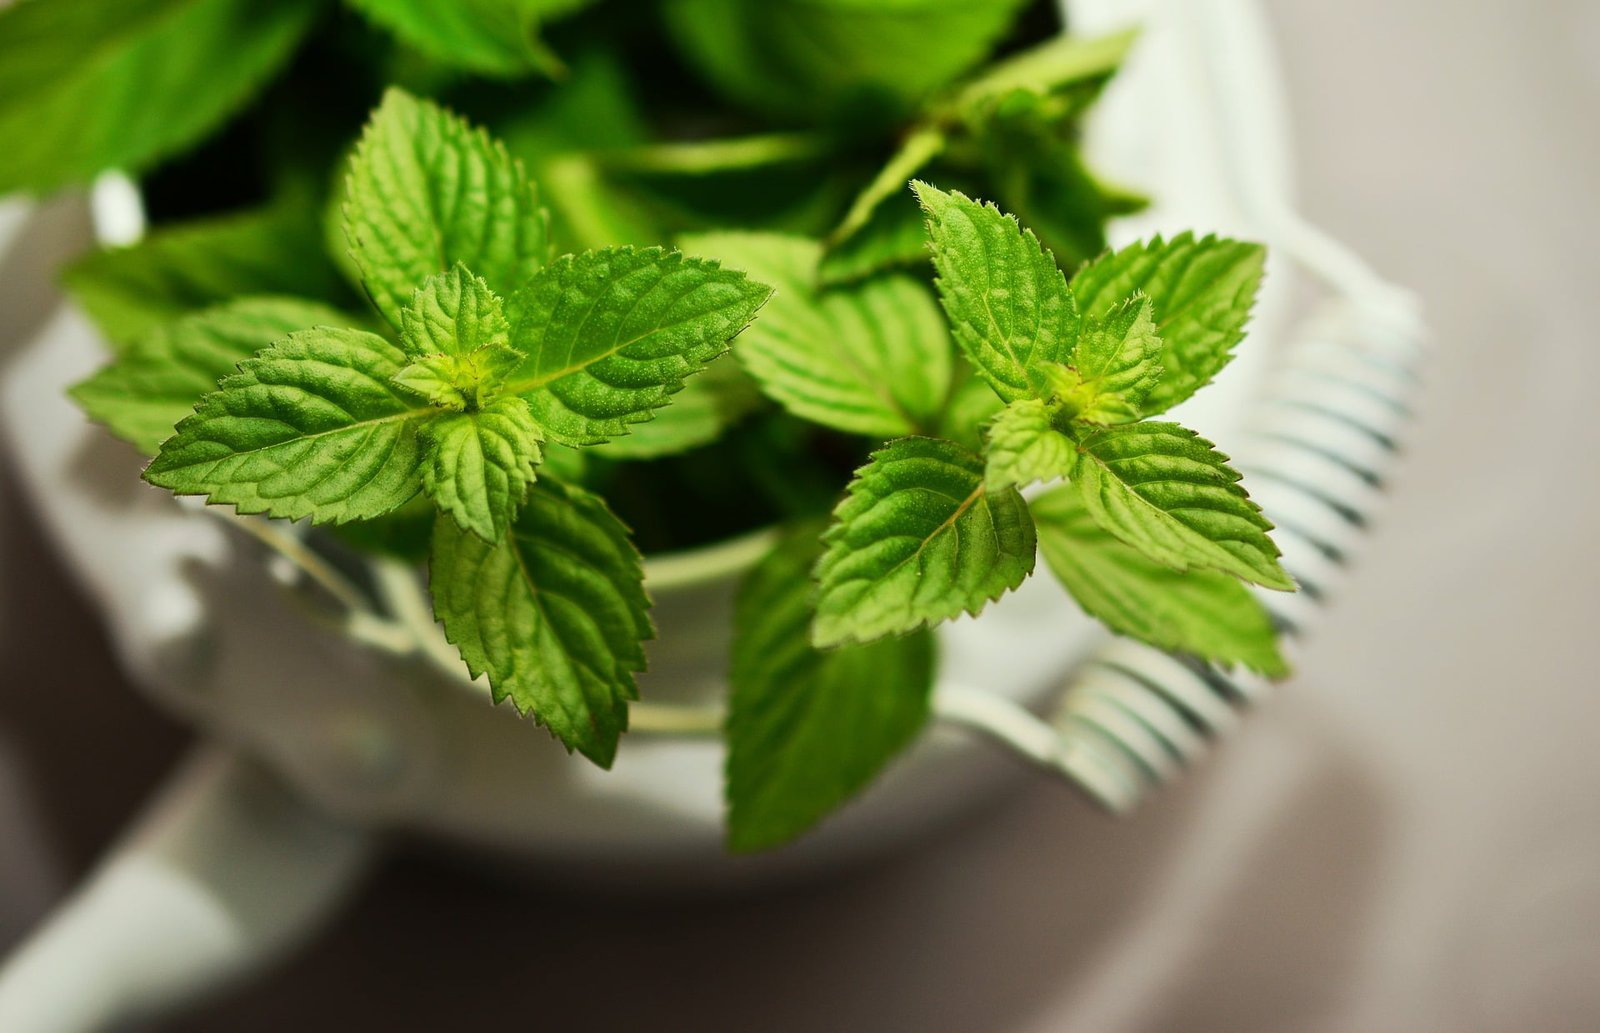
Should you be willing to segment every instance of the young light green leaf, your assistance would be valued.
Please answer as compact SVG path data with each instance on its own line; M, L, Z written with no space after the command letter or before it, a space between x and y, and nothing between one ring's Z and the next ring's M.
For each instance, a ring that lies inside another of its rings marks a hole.
M991 493L984 488L984 460L959 445L938 439L913 437L896 440L874 453L851 484L824 539L828 551L816 570L821 585L811 639L821 648L903 633L966 613L974 614L1006 591L1016 588L1035 566L1035 533L1025 503L1014 487Z
M1009 404L994 419L988 429L985 456L985 486L988 491L998 491L1009 486L1024 487L1036 481L1046 481L1068 475L1076 458L1074 443L1055 427L1056 407L1037 399L1024 399Z
M795 838L865 786L927 723L935 655L930 632L826 652L815 649L808 640L812 587L809 574L819 551L814 527L806 527L786 536L744 580L735 605L727 737L726 789L729 848L737 852L771 848Z
M911 277L891 275L820 293L815 285L820 244L801 238L774 234L726 232L696 235L680 240L685 248L720 259L777 288L759 320L740 339L734 354L768 396L805 419L850 432L885 437L931 428L947 397L952 370L948 331L930 294Z
M510 329L500 300L482 279L474 276L458 263L451 271L429 279L401 312L401 345L415 360L396 375L395 382L428 398L434 404L459 411L476 409L492 398L521 364L524 356L509 346Z
M541 461L540 434L524 400L514 397L496 399L477 411L445 414L425 425L422 431L427 457L422 470L423 486L430 498L464 530L493 543L501 539L535 478L535 466Z
M271 295L333 301L358 300L343 287L337 270L325 254L317 222L297 207L287 205L178 224L156 230L134 245L93 252L70 265L63 274L63 286L114 346L125 346L151 330L190 313L241 297Z
M1261 245L1211 236L1198 239L1186 232L1166 242L1159 237L1102 257L1076 273L1070 287L1085 316L1104 317L1138 289L1150 298L1157 331L1162 341L1162 378L1149 392L1141 406L1145 416L1161 413L1187 398L1211 380L1232 358L1232 350L1242 339L1262 274L1265 252Z
M754 381L741 369L733 355L725 353L708 364L702 372L689 378L682 391L673 396L671 404L657 410L655 417L646 422L632 425L629 433L593 448L593 453L610 459L627 460L647 459L680 453L717 440L728 428L762 405L762 396Z
M430 278L417 289L408 306L401 311L400 340L403 349L410 355L441 353L454 356L467 356L483 348L509 347L510 327L504 314L502 301L482 278L475 276L458 262L451 270Z
M438 353L417 357L395 374L394 383L425 399L432 405L457 412L466 411L470 401L476 399L477 392L461 386L461 381L472 379L472 369L464 366L462 360L454 356Z
M435 105L391 87L373 115L351 159L344 206L344 230L367 291L380 312L398 327L402 311L422 281L462 263L505 298L550 260L547 215L521 165L483 131Z
M1064 405L1069 416L1080 423L1117 424L1134 422L1141 417L1140 405L1161 377L1161 342L1155 331L1150 301L1137 292L1103 318L1087 317L1070 359L1070 366L1050 371L1056 398Z
M86 413L145 454L153 456L178 423L193 411L196 400L216 388L220 380L234 372L239 363L292 332L346 321L344 315L326 306L287 298L247 298L184 316L169 324L148 331L106 367L70 390L72 395Z
M772 290L716 263L654 248L621 247L566 256L544 270L507 301L514 348L528 356L507 390L524 396L548 439L571 445L595 444L627 433L632 425L648 419L681 388L685 379L725 351L729 341L749 323Z
M1195 567L1218 570L1270 588L1292 591L1295 586L1278 562L1279 551L1266 532L1273 527L1238 483L1239 476L1210 442L1176 424L1148 421L1092 431L1079 441L1079 459L1072 476L1092 517L1101 527L1154 560L1181 572Z
M1035 236L991 204L980 204L960 193L943 191L919 181L912 185L927 214L940 296L958 344L981 375L1005 401L1039 395L1046 388L1040 372L1046 364L1063 362L1077 337L1079 318L1073 298L1052 256L1040 246Z
M1289 673L1277 646L1275 630L1263 606L1240 581L1227 573L1196 569L1181 573L1151 560L1098 527L1075 490L1063 486L1032 500L1031 509L1037 525L1040 551L1049 567L1087 613L1116 631L1161 649L1184 652L1213 662L1244 665L1273 678Z
M28 0L0 9L0 139L6 140L4 161L0 161L0 196L20 189L41 192L86 179L109 167L138 172L199 139L233 113L288 60L319 9L314 0L91 0Z
M487 673L495 702L510 699L515 707L549 729L558 739L604 768L610 767L627 720L627 702L638 697L634 675L645 668L643 642L654 635L642 582L642 562L623 526L597 496L544 478L531 487L521 515L505 537L494 544L461 530L450 519L436 522L430 565L430 584L435 613L474 677Z
M510 78L537 72L553 73L561 71L561 63L537 38L540 21L583 7L590 0L350 0L354 7L422 52L443 63L487 76Z
M423 455L418 428L435 410L414 403L391 382L406 357L381 337L362 331L324 327L296 333L245 362L183 420L144 473L145 480L180 494L206 495L210 503L235 505L240 513L261 513L288 519L309 517L315 522L336 522L380 516L402 505L418 493Z

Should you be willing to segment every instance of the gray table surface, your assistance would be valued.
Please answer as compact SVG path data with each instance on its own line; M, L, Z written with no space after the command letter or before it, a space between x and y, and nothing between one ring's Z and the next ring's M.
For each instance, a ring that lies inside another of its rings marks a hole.
M1600 684L1587 653L1600 613L1596 308L1600 222L1600 5L1588 0L1275 2L1270 5L1291 83L1305 210L1425 297L1438 348L1424 415L1390 514L1291 683L1217 758L1165 797L1120 824L1100 817L1059 787L1042 784L913 853L833 881L746 899L609 899L551 884L508 886L430 859L393 859L313 946L267 978L162 1028L171 1031L565 1029L972 1031L1600 1030ZM93 617L47 556L18 500L0 488L0 950L17 940L79 876L186 744L186 733L149 709L120 682Z

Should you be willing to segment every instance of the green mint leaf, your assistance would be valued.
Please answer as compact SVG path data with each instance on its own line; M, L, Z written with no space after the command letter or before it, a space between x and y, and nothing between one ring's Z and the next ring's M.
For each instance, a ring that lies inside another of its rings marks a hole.
M417 289L408 306L401 311L400 340L403 349L410 355L443 354L464 357L483 349L496 347L509 348L510 326L504 314L502 301L490 288L487 282L457 263L451 270L430 278Z
M475 677L487 673L495 702L510 699L519 712L533 717L565 744L605 768L610 767L627 720L627 702L638 697L634 676L646 666L642 642L654 635L642 582L642 562L624 527L597 496L544 478L531 487L521 514L504 539L494 543L460 530L452 520L437 521L430 563L430 585L436 616Z
M438 407L462 413L476 401L477 392L461 386L461 381L471 379L474 371L457 357L440 353L417 357L394 375L393 382Z
M1076 491L1064 486L1032 500L1031 509L1037 525L1040 551L1051 570L1084 609L1113 630L1164 650L1185 652L1213 662L1244 665L1272 678L1288 674L1288 667L1278 650L1275 631L1263 606L1239 580L1221 572L1196 569L1181 573L1149 559L1116 539L1096 524Z
M784 235L728 232L697 235L681 239L685 249L714 256L775 287L775 295L734 349L735 356L768 395L799 417L849 432L882 437L902 435L930 428L945 403L952 372L948 330L927 289L908 276L890 275L819 293L815 277L822 247L814 241Z
M786 536L744 580L735 605L727 737L726 793L729 849L751 851L774 847L795 838L869 783L896 754L908 745L927 722L935 661L934 638L927 632L865 645L820 652L809 643L811 582L808 576L819 550L814 528L808 527Z
M957 444L936 439L912 437L894 441L876 452L851 483L824 539L827 551L817 570L820 586L812 637L818 647L867 641L920 628L965 613L976 614L988 602L1017 587L1032 570L1035 562L1035 533L1025 502L1014 487L991 493L984 488L984 460Z
M670 37L689 60L689 64L724 95L741 104L790 119L822 123L843 116L897 120L983 58L1001 38L1023 4L1022 0L895 0L671 0L662 7Z
M396 327L417 286L461 262L505 298L549 261L548 217L521 165L483 131L435 105L391 87L373 115L351 159L343 211L346 237L366 288L378 310Z
M918 182L912 185L927 215L939 292L958 344L980 374L1004 400L1013 401L1039 394L1046 387L1039 372L1046 364L1064 362L1078 334L1078 310L1053 257L1041 247L1033 234L994 206Z
M491 542L498 541L522 504L541 458L540 435L524 400L512 397L496 399L477 411L446 414L425 425L422 432L427 457L422 469L423 487L430 498L464 530Z
M1186 232L1168 241L1158 238L1103 256L1073 276L1072 291L1084 316L1105 317L1136 290L1148 295L1163 346L1160 361L1164 371L1161 381L1150 390L1141 407L1146 416L1164 412L1209 382L1232 359L1232 350L1241 341L1262 275L1266 250L1260 245L1211 236L1198 239Z
M474 276L458 263L451 271L429 279L401 312L401 345L415 360L396 375L395 382L424 396L437 405L459 411L478 408L500 391L509 376L517 370L525 357L509 346L510 326L504 314L502 302L482 279Z
M1266 533L1272 526L1238 483L1239 476L1210 442L1177 424L1149 421L1091 431L1078 442L1079 459L1072 476L1092 517L1103 528L1152 559L1181 572L1196 567L1221 571L1270 588L1293 591L1294 584L1278 563L1279 551Z
M1102 318L1088 316L1069 360L1070 366L1049 370L1056 397L1062 402L1071 418L1081 423L1100 424L1132 423L1141 417L1140 405L1161 379L1161 340L1156 334L1150 300L1137 293Z
M346 317L332 309L315 303L285 298L248 298L191 314L146 332L110 364L70 390L73 397L86 413L147 455L155 455L162 441L171 436L176 425L193 411L196 399L216 388L220 380L234 372L238 364L294 331L344 322Z
M951 106L958 112L982 111L997 99L1019 90L1054 92L1077 85L1104 82L1118 69L1137 36L1137 30L1128 30L1099 37L1058 36L1044 43L996 62L981 75L961 88Z
M512 78L535 72L559 73L562 64L540 42L536 33L542 20L585 6L588 0L351 0L351 4L371 19L433 59L486 76Z
M155 328L192 312L245 296L276 295L342 302L349 296L324 250L318 222L296 207L287 205L179 224L155 231L136 244L93 252L70 265L63 274L63 286L112 344L122 347Z
M0 138L6 141L5 158L0 163L0 195L19 190L42 192L89 178L108 167L137 172L199 140L245 103L290 57L319 9L314 0L124 0L110 5L99 0L28 0L0 9Z
M893 198L903 197L909 181L944 151L948 140L943 130L935 126L922 125L910 132L887 162L854 200L839 224L829 236L830 246L849 239L866 226L883 203Z
M656 411L656 415L647 422L632 425L630 433L593 447L594 453L611 459L630 460L655 458L679 453L715 441L731 426L760 406L762 397L756 384L741 368L732 354L723 354L707 365L702 372L688 379L683 390L673 396L671 404Z
M1069 475L1076 458L1075 445L1055 427L1055 407L1037 399L1025 399L1008 404L993 420L988 429L985 456L985 485L988 491L998 491L1009 486L1024 487L1036 481L1046 481Z
M513 347L528 357L506 390L525 396L546 438L569 445L595 444L628 433L632 425L650 419L655 409L668 403L687 378L722 353L771 294L770 288L715 263L656 248L620 247L562 257L507 300Z
M206 495L210 503L235 505L239 512L334 523L383 515L409 501L420 490L423 452L417 429L435 410L415 404L390 382L405 361L403 353L379 337L363 331L323 327L294 334L245 362L182 421L144 473L145 480L180 494Z

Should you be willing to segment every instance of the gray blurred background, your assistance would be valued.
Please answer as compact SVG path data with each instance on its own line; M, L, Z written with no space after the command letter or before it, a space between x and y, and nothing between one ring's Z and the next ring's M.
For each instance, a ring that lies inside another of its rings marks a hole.
M609 898L549 884L506 885L425 857L393 859L312 947L265 979L162 1029L171 1031L615 1029L825 1031L1539 1031L1600 1029L1600 682L1588 652L1600 622L1600 441L1595 242L1600 236L1600 2L1358 0L1329 4L1272 0L1295 115L1304 210L1425 299L1437 349L1423 416L1391 512L1285 691L1199 772L1127 821L1103 819L1064 789L1034 781L1012 802L907 855L831 881L743 899ZM18 940L82 874L185 746L186 734L144 705L119 681L94 618L48 557L19 501L0 481L0 951Z

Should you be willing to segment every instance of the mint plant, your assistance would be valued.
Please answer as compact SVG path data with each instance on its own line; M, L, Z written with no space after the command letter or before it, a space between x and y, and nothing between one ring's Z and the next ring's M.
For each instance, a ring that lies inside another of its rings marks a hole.
M933 676L925 661L927 628L963 614L974 615L1033 573L1037 551L1084 610L1118 633L1215 662L1246 665L1270 676L1286 673L1269 619L1245 583L1290 591L1268 523L1212 443L1174 423L1147 419L1186 399L1225 366L1242 335L1262 272L1262 248L1218 238L1155 240L1104 255L1067 280L1049 250L997 207L919 182L912 184L926 214L938 292L960 352L1003 407L988 421L980 449L919 433L890 440L857 472L821 538L814 595L768 603L770 569L753 574L739 605L728 734L730 843L739 848L772 845L804 831L828 805L866 782L925 722ZM857 420L860 407L850 395L836 392L833 406L817 401L837 379L827 364L794 362L763 378L759 361L750 368L778 400L825 422ZM854 388L883 390L920 372L916 353L861 339ZM773 726L790 726L819 744L803 752L781 750ZM793 570L808 542L783 543L769 564ZM840 704L839 671L860 669L856 700ZM1028 501L1019 488L1057 479L1068 482ZM785 619L762 622L753 612L758 605L784 606ZM758 329L744 346L759 350Z
M651 417L689 375L723 352L772 291L715 263L657 249L614 248L551 259L546 215L520 165L486 135L437 107L393 89L378 108L351 161L343 226L372 304L398 332L393 340L367 330L315 325L241 360L162 444L143 476L154 485L267 516L332 523L379 518L424 493L440 510L429 561L436 613L474 675L487 672L497 701L507 699L603 767L611 764L651 628L638 555L605 503L575 487L541 488L519 522L547 439L573 447L602 443ZM77 395L90 413L115 428L132 419L105 381L132 375L119 363ZM208 345L227 347L214 321Z
M17 145L0 172L0 191L53 189L113 167L137 174L156 225L141 243L81 258L63 281L111 347L111 362L72 391L84 411L148 456L147 482L247 514L314 524L307 547L331 556L378 552L426 567L433 613L468 674L602 768L614 762L654 634L642 556L767 530L773 543L738 588L728 659L728 846L771 848L799 836L868 784L929 722L941 623L982 612L1044 565L1085 611L1116 632L1202 661L1285 674L1268 617L1248 586L1291 590L1265 521L1221 451L1164 415L1215 378L1241 341L1264 266L1259 245L1190 234L1106 249L1106 220L1143 205L1135 191L1096 178L1078 152L1078 123L1133 42L1131 34L1086 40L1039 29L1022 0L660 0L618 12L589 0L136 1L107 12L90 0L27 0L0 12L0 124ZM301 67L333 70L337 90Z

